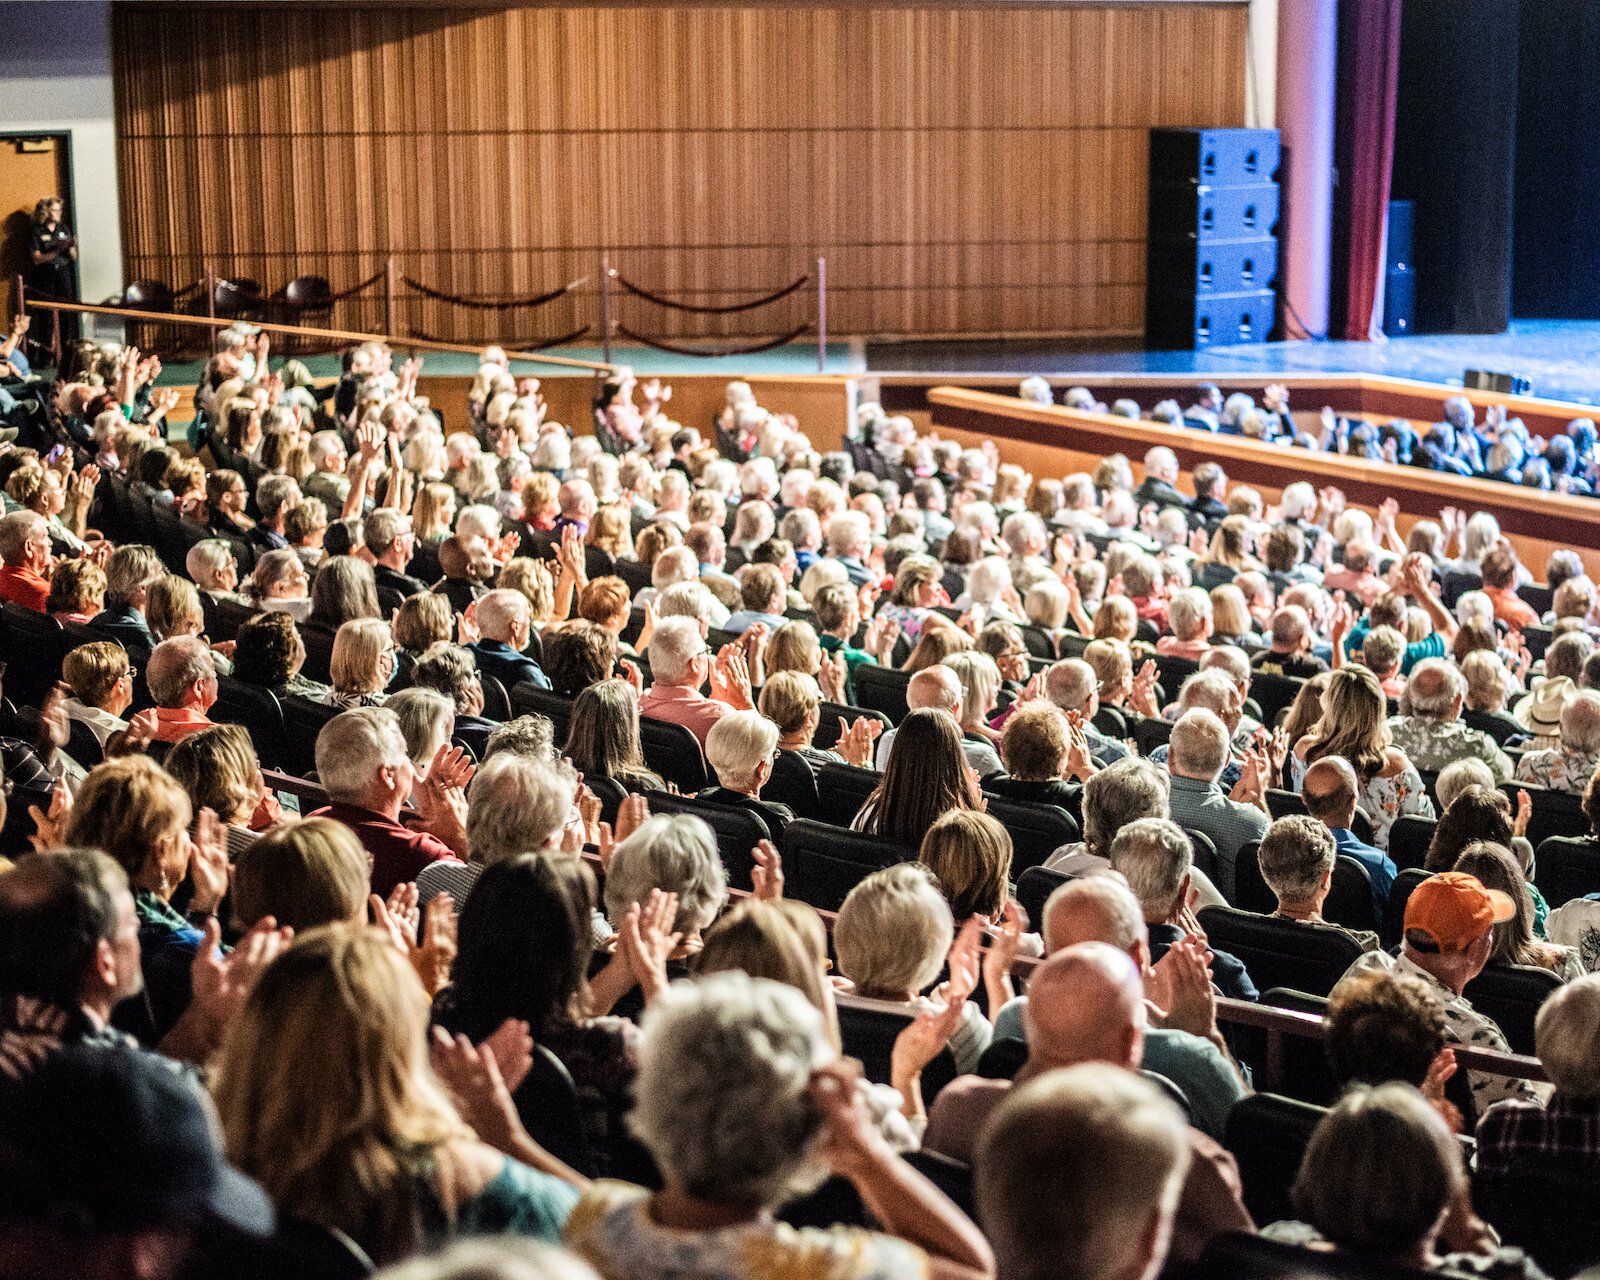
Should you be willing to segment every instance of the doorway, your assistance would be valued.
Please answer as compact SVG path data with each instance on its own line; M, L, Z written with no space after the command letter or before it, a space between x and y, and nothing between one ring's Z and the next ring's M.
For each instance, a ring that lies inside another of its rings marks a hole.
M9 327L9 318L17 313L16 282L18 275L26 274L30 263L30 241L33 210L38 200L47 196L58 196L64 203L64 220L68 226L75 226L70 179L70 136L66 133L20 134L0 133L0 296L5 298L5 308L0 313L0 328Z

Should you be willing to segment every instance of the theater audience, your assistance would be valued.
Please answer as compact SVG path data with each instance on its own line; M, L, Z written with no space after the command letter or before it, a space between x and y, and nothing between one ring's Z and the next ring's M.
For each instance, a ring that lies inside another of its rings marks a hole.
M912 1149L925 1122L922 1075L946 1050L962 1072L933 1103L928 1145L977 1161L977 1201L1005 1276L1149 1277L1165 1262L1188 1264L1218 1230L1250 1229L1235 1167L1216 1144L1247 1085L1223 1038L1228 997L1255 998L1245 966L1207 940L1194 913L1234 895L1238 850L1254 841L1281 920L1320 923L1337 852L1364 862L1381 912L1396 872L1384 849L1398 815L1433 816L1418 770L1435 770L1442 811L1397 956L1368 948L1335 991L1325 1020L1334 1080L1404 1081L1449 1125L1503 1097L1531 1103L1539 1091L1476 1065L1450 1086L1454 1044L1504 1049L1499 1029L1462 995L1485 965L1542 965L1569 981L1539 1016L1539 1046L1557 1086L1550 1112L1503 1104L1507 1169L1548 1148L1583 1159L1588 1084L1558 1063L1589 1034L1578 953L1543 941L1527 829L1566 831L1567 814L1537 791L1513 809L1496 783L1517 780L1589 797L1588 586L1575 557L1551 558L1554 636L1514 717L1504 711L1535 667L1520 568L1491 516L1449 512L1402 543L1390 502L1373 516L1301 481L1275 509L1207 464L1189 501L1163 448L1151 451L1138 493L1126 458L1038 482L990 444L966 449L864 405L848 452L732 390L716 448L666 417L667 390L618 372L597 398L597 437L572 438L494 350L450 439L405 365L376 343L352 352L328 413L294 375L271 376L265 340L223 331L190 436L234 442L212 475L147 436L152 366L87 350L60 404L95 430L108 476L41 467L29 445L0 460L15 515L0 518L0 596L100 634L61 663L13 644L15 718L0 739L6 854L0 865L0 1097L61 1047L125 1055L123 1028L215 1083L230 1155L264 1184L297 1233L339 1230L384 1263L474 1233L565 1234L606 1275L991 1273L978 1233L887 1152ZM777 844L751 850L755 896L732 904L718 841L699 818L648 815L668 759L642 750L640 713L694 732L719 783L701 798L759 812L777 842L792 815L816 817L821 765L883 766L856 824L902 861L859 880L830 939L815 909L786 899ZM1336 1174L1301 1173L1298 1240L1407 1263L1523 1271L1492 1248L1455 1175L1442 1220L1374 1245L1365 1233L1420 1203L1357 1135ZM1402 427L1307 425L1299 444L1422 456L1503 478L1538 447L1514 419L1477 425L1464 400L1442 434L1413 445ZM980 780L1007 805L1057 805L1084 831L1046 861L1066 874L1032 933L1012 899L1013 833L985 810ZM226 684L228 657L238 683L282 699L291 747L319 722L315 782L286 784L310 819L283 818L254 755L273 703ZM842 1174L885 1234L781 1226L772 1212L823 1170ZM174 577L125 517L130 499L217 523ZM1282 392L1208 396L1194 420L1264 440L1291 429ZM833 1059L873 1010L909 1015L875 1084L851 1077ZM190 1246L176 1218L139 1273L245 1273ZM1579 896L1551 917L1552 936L1594 950L1593 903ZM1173 1082L1203 1138L1125 1073L1142 1068ZM865 696L886 709L902 681L909 715L890 732L847 710ZM113 540L56 565L51 550L79 551L90 497ZM1297 789L1310 815L1267 823L1265 791ZM549 713L498 724L499 691L477 671ZM35 1202L6 1190L2 1256ZM1198 872L1186 827L1217 846L1217 885ZM1446 611L1434 572L1483 577ZM230 538L260 553L243 592ZM102 1247L86 1227L53 1263ZM1021 955L1050 953L1025 994ZM163 1148L217 1169L204 1144ZM725 625L741 636L714 656L706 638ZM1061 659L1030 679L1028 649ZM583 783L552 748L553 719Z

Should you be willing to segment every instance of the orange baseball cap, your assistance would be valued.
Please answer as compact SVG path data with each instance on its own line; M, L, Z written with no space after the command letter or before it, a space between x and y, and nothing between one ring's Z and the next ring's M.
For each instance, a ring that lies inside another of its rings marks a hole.
M1472 875L1448 871L1421 881L1412 893L1405 907L1404 927L1407 932L1414 930L1427 934L1442 952L1454 952L1464 949L1488 931L1493 924L1510 920L1515 914L1514 902L1505 893L1487 888Z

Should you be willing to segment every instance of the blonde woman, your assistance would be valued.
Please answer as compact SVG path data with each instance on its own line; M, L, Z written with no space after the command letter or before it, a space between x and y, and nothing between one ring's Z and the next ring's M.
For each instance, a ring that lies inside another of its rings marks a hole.
M224 824L230 858L235 858L255 841L258 833L273 826L282 815L276 798L264 783L259 761L247 731L238 724L217 725L186 736L171 748L164 764L168 771L185 790L196 813L209 808Z
M344 710L381 705L387 697L386 690L398 671L398 657L388 623L377 619L363 618L344 623L336 634L330 664L331 690L325 701Z
M145 988L140 999L125 1002L118 1010L117 1025L152 1047L176 1024L189 1004L191 969L228 887L228 859L224 834L214 814L204 811L190 836L194 816L188 796L171 775L145 755L119 757L96 766L79 786L58 846L98 848L112 857L128 875L139 922L139 947ZM171 904L173 894L187 881L193 889L184 914Z
M427 1050L429 999L408 962L385 934L356 925L332 925L310 931L263 972L225 1037L211 1082L229 1160L261 1184L281 1213L345 1233L380 1265L463 1236L519 1233L555 1242L578 1195L575 1186L552 1173L561 1168L535 1147L527 1153L551 1171L532 1168L479 1141L430 1067ZM315 1062L337 1064L338 1070L307 1070ZM519 1152L532 1146L522 1131Z
M532 625L537 630L542 630L554 619L555 605L555 586L549 569L543 562L527 557L517 556L509 560L501 572L497 581L498 588L517 591L528 600Z
M268 916L299 934L324 924L362 924L366 921L370 886L366 852L350 828L328 817L283 820L237 855L231 883L230 901L235 930Z
M1301 791L1307 766L1328 756L1344 758L1355 771L1358 787L1357 807L1372 822L1374 847L1387 850L1389 833L1396 819L1404 813L1434 819L1436 812L1416 769L1404 752L1393 746L1386 721L1387 701L1375 675L1363 665L1348 665L1330 674L1321 699L1322 716L1315 726L1294 745L1289 761L1294 790Z
M457 501L455 490L448 484L436 481L421 486L414 504L412 514L413 527L419 544L425 543L435 548L449 535L455 518Z
M943 1015L951 1001L952 991L977 981L979 925L964 929L958 945L951 909L928 867L908 861L870 874L850 891L840 909L833 935L841 976L849 982L848 992L858 1006ZM993 1038L993 1028L976 1003L964 1000L948 1045L960 1074L971 1073ZM926 996L949 958L952 978ZM1009 996L997 991L1001 1003L990 1002L997 1010Z
M309 616L311 605L309 594L310 578L298 553L291 549L279 549L267 552L258 559L250 579L245 585L242 593L251 604L261 609L288 613L299 624Z
M1000 733L989 726L989 718L995 713L1002 684L1001 672L995 660L986 653L972 649L946 656L940 663L955 672L962 688L962 711L961 728L964 736L984 739L993 743L999 743Z

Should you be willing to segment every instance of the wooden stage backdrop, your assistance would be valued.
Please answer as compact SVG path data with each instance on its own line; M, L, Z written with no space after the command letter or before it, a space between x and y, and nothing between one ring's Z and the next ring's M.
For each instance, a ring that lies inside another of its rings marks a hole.
M377 272L391 253L412 277L455 295L531 296L586 275L586 287L536 312L467 311L420 299L406 304L396 328L467 341L549 338L596 320L600 253L647 289L717 305L769 291L829 259L829 331L839 334L1136 336L1144 318L1147 129L1159 125L1237 126L1245 122L1247 2L1178 4L720 6L527 7L493 11L390 4L373 10L264 5L118 4L114 12L119 165L127 276L184 285L210 270L277 289L296 273L322 273L340 290ZM768 309L729 316L695 316L628 299L617 316L636 331L671 336L777 334L810 320L816 300L809 288ZM341 328L383 329L381 297L373 290L334 313Z

